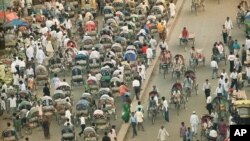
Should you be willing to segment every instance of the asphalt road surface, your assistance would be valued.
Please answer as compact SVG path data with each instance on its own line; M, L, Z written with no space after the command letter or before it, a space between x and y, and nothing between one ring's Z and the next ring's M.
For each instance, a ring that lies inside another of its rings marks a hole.
M186 123L186 126L191 126L189 121L191 113L195 110L198 116L208 113L205 107L205 97L202 91L202 86L207 77L212 85L212 89L211 94L214 94L218 83L218 79L211 79L211 74L210 63L212 51L213 43L216 41L223 41L221 33L222 25L224 24L226 17L230 17L233 23L234 27L232 31L232 35L233 39L237 39L241 45L242 44L245 43L245 37L244 28L239 29L236 25L236 8L239 2L234 0L221 0L219 5L216 0L207 0L206 2L205 11L199 9L197 17L194 12L191 12L191 0L185 0L184 5L174 29L169 39L168 44L171 51L173 55L178 53L184 55L185 63L188 67L189 54L190 46L185 52L184 48L179 45L179 35L181 32L183 27L187 27L190 32L195 32L195 47L198 48L203 49L203 53L205 54L206 58L205 66L202 65L198 66L196 73L198 88L198 95L192 95L187 104L186 105L186 109L181 108L179 116L178 117L174 105L170 105L170 122L168 123L165 122L162 115L157 115L156 121L153 126L152 123L146 112L144 113L145 120L144 125L145 131L139 131L137 136L134 138L132 138L132 128L130 127L129 131L126 137L126 141L153 141L157 140L157 136L161 125L164 125L171 136L166 138L167 141L176 141L180 139L179 134L179 128L182 121ZM166 79L163 78L163 73L159 74L158 69L156 69L153 74L151 82L148 86L148 92L152 90L152 86L155 85L157 86L160 92L160 96L164 96L169 99L170 95L170 91L172 86L176 81L175 79L172 79L170 74L168 74ZM219 72L221 72L222 68L225 68L229 75L229 65L225 65L222 61L219 65ZM142 100L144 108L148 106L148 93ZM245 86L245 90L247 91L249 98L249 87ZM199 133L196 139L200 139ZM181 77L181 83L184 77ZM227 46L226 48L227 54L228 54ZM200 124L198 130L200 132Z

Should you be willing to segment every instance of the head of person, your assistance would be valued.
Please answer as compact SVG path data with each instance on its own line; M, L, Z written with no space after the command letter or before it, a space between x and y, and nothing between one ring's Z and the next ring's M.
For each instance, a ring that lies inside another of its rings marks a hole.
M181 125L184 126L186 124L183 122L181 122Z

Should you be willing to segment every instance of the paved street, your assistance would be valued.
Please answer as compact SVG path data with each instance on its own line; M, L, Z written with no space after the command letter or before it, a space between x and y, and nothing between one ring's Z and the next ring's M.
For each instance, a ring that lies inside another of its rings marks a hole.
M197 81L199 85L199 90L198 95L192 95L188 102L185 110L181 109L179 117L173 105L170 106L170 122L168 123L164 122L162 115L157 115L156 122L153 126L147 116L147 112L144 114L145 118L144 126L145 130L144 132L140 131L138 132L138 136L132 140L132 129L131 127L126 137L126 141L132 141L130 140L141 141L153 141L157 139L158 131L161 125L165 126L170 135L167 139L167 141L175 141L179 140L179 130L180 124L183 120L187 126L190 126L189 119L191 114L194 109L199 116L203 114L207 113L205 106L205 96L201 90L204 82L206 78L209 78L212 85L212 94L214 94L215 89L218 83L218 79L211 80L211 76L210 61L212 51L213 43L216 41L222 41L221 30L227 16L228 16L232 19L234 26L232 33L233 38L238 40L242 45L245 41L245 35L243 29L238 29L235 22L236 12L236 7L239 1L231 0L221 0L221 4L218 4L216 0L206 0L206 7L204 13L202 10L198 11L198 15L196 17L195 13L191 13L190 4L191 6L191 0L185 0L185 2L182 10L176 25L169 39L168 44L171 51L173 55L179 53L185 55L185 62L188 66L189 52L189 47L186 52L179 45L179 41L178 37L183 27L187 27L190 32L195 32L195 48L202 48L206 56L206 66L204 67L203 65L199 66L196 73ZM152 89L152 85L156 85L160 92L161 96L169 98L170 94L170 90L175 80L172 80L171 76L169 73L166 80L161 73L160 75L157 68L153 74L151 82L148 87L147 93ZM225 66L223 62L219 63L220 73L222 68L226 68L227 72L229 70L229 66ZM148 94L144 94L147 96L143 98L144 107L147 107ZM249 88L245 87L245 90L249 91ZM199 134L197 139L201 139L200 138ZM250 96L248 93L248 97ZM183 75L182 78L183 81Z

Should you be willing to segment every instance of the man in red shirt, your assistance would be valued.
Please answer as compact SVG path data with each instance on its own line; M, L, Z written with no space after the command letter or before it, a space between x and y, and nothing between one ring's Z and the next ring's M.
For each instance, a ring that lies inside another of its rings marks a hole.
M125 93L128 92L128 89L124 82L122 82L120 87L119 88L120 97L122 102L125 102Z

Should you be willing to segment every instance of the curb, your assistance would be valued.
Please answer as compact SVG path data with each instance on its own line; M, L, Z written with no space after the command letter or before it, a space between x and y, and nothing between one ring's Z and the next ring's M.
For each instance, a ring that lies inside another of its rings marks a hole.
M143 82L142 87L141 96L140 94L140 99L141 99L145 96L147 87L152 77L153 71L154 73L157 67L158 69L157 65L159 61L160 55L160 48L158 47L156 51L156 59L154 59L151 67L148 67L147 71L146 72L146 77L147 79ZM186 0L177 0L176 6L178 10L176 12L176 17L169 20L167 24L168 28L167 36L166 40L168 41L170 36L171 35L179 17L181 11ZM130 125L130 123L123 123L121 126L117 135L117 141L124 141L127 133L129 129ZM134 98L131 105L131 109L135 109L136 104L137 106L137 101L135 97Z

